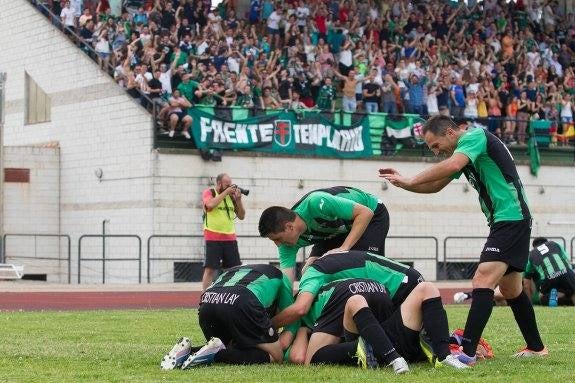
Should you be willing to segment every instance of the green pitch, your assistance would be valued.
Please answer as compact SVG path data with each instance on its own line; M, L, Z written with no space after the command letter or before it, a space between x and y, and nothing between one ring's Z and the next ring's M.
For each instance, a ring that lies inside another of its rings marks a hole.
M434 369L425 364L410 365L412 372L404 376L396 376L388 369L366 371L349 367L260 366L256 367L232 366L212 366L186 370L160 371L159 362L178 337L184 335L190 337L195 345L204 342L197 323L197 310L142 311L27 312L0 312L0 382L9 382L240 382L384 382L451 382L455 381L478 382L564 382L575 382L575 308L536 308L541 334L552 355L542 360L514 360L509 356L524 345L509 308L499 307L494 310L484 335L493 346L496 357L464 372L447 369ZM447 307L451 328L462 327L468 310L468 306Z

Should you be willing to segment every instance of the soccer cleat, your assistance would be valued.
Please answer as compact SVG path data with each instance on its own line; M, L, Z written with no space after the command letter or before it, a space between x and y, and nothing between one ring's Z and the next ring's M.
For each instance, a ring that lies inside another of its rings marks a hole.
M475 356L472 357L466 354L461 350L458 352L450 354L460 362L468 366L472 366L476 364L477 360L477 357Z
M453 297L453 301L455 304L459 304L470 298L470 296L464 292L456 292Z
M545 357L549 355L549 350L545 347L540 351L533 351L525 347L525 348L521 350L517 353L513 355L513 357L520 358L543 357Z
M493 349L489 343L485 339L481 337L478 342L476 350L476 357L480 359L490 359L494 357ZM462 351L461 346L463 341L463 337L464 329L456 329L450 336L450 350L452 354Z
M395 359L387 366L391 366L396 374L401 374L409 372L409 367L407 363L404 358L400 357Z
M180 367L186 359L187 359L191 352L191 341L185 337L181 337L178 341L172 348L163 358L160 364L162 370L171 370Z
M456 355L450 354L445 359L441 361L437 361L435 364L435 367L439 367L446 366L451 367L457 369L463 369L468 368L471 366L460 361Z
M372 347L360 336L358 339L358 343L357 347L356 356L358 360L358 365L363 369L374 369L378 367L378 363L373 351Z
M216 353L226 348L220 339L213 336L208 342L208 343L195 353L191 355L184 361L182 365L182 369L185 369L189 367L193 367L197 365L204 364L209 364L213 363Z
M421 332L420 330L420 347L423 352L431 364L437 367L441 367L437 363L441 363L437 360L437 356L434 353L432 348L431 341L426 332L423 328Z

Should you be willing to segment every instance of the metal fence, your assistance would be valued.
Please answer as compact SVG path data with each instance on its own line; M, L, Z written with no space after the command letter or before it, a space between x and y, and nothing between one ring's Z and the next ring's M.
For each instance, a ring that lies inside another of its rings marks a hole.
M124 235L119 234L115 235L109 234L89 234L80 236L78 242L78 284L81 284L82 266L82 262L102 262L101 270L102 284L106 284L106 277L107 263L112 262L137 262L138 283L142 283L142 241L140 237L141 236L128 234ZM132 238L137 239L138 245L138 257L118 257L107 255L106 248L106 240L109 238ZM100 238L102 241L102 248L101 257L82 258L82 241L86 238Z
M145 272L145 283L170 282L201 280L205 248L205 243L202 234L186 235L150 235L146 241L146 259L142 260L142 241L140 236L132 234L119 235L97 234L89 234L78 237L77 270L77 283L88 282L106 284L109 280L141 283ZM388 236L386 243L386 256L415 267L429 280L441 280L470 279L475 271L481 250L486 238L481 236L449 236L443 239L443 258L439 256L440 249L439 238L432 236ZM24 261L26 271L31 269L41 270L45 274L51 271L60 275L64 274L68 283L71 283L71 237L64 234L12 233L3 234L2 250L6 261L19 260ZM238 235L238 240L242 247L250 248L252 254L241 258L244 263L267 263L278 265L277 250L273 242L256 235ZM572 263L575 263L575 236L569 242L569 251ZM305 261L307 249L303 247L296 257L299 265ZM568 242L564 237L546 237L559 242L566 250ZM87 247L84 242L89 239L96 239L100 242ZM50 239L59 241L57 245L45 242ZM63 252L60 241L63 237L66 241ZM94 263L99 263L97 267L89 267ZM57 253L52 256L45 253ZM137 246L133 246L136 239Z
M30 265L32 270L36 269L40 270L44 273L52 267L56 267L60 271L60 263L65 261L66 265L67 282L71 284L71 240L69 235L61 234L36 234L14 233L5 233L2 238L2 257L0 263L4 263L10 261L24 261ZM16 237L33 238L33 243L20 244L20 246L11 248L11 252L7 253L7 248L8 238L14 238ZM60 241L63 237L67 242L66 258L60 257L61 247ZM50 244L43 240L41 246L38 245L38 239L49 239L57 239L58 244ZM56 256L49 256L50 252L58 254ZM57 261L57 266L52 265L53 261ZM34 259L34 262L29 261Z

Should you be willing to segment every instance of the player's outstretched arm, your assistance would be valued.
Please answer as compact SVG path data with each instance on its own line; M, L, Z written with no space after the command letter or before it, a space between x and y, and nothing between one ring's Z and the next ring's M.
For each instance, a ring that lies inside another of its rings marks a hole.
M380 177L386 179L395 186L400 187L406 190L419 193L433 193L441 190L451 181L452 177L463 169L469 161L468 157L460 153L455 153L449 158L425 170L414 177L406 177L401 175L397 170L390 168L379 169Z
M298 296L293 304L289 306L272 318L272 323L275 328L283 327L298 320L306 314L309 310L313 302L314 297L311 293L305 292L301 292Z

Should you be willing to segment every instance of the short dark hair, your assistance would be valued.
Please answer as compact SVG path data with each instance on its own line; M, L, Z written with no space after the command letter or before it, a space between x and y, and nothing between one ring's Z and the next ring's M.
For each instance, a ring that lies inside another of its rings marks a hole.
M538 237L533 240L532 245L533 247L537 247L547 242L548 240L547 238L543 237Z
M278 233L283 231L286 223L295 221L296 216L295 212L287 208L279 206L273 206L264 210L261 214L258 227L259 231L261 237L267 237L268 235Z
M459 130L459 126L448 116L439 115L437 116L433 116L429 118L423 126L422 131L423 136L428 132L435 134L433 135L444 136L448 128L451 128L455 130Z

